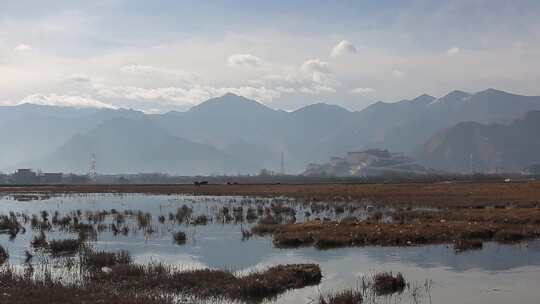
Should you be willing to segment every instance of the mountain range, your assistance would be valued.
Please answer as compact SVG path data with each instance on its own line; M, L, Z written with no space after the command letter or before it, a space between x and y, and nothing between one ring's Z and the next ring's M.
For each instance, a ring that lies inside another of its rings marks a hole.
M540 130L540 111L530 111L522 117L507 124L483 124L475 122L463 122L440 132L418 148L414 155L427 166L439 168L443 170L458 172L518 172L529 166L540 163L540 138L537 134Z
M0 108L0 169L8 171L20 167L40 168L45 171L87 172L90 155L95 152L100 173L164 172L181 175L255 173L264 168L279 171L281 155L283 151L287 173L298 173L303 171L309 163L326 161L329 157L352 151L373 148L382 148L415 156L422 162L438 169L462 171L465 167L452 157L445 160L437 155L447 153L456 132L452 127L461 127L460 123L471 121L482 125L503 127L530 111L540 110L540 97L522 96L491 89L472 94L456 90L438 99L425 94L413 99L391 103L377 102L360 111L350 111L339 106L321 103L310 105L292 112L272 109L256 101L232 94L210 99L184 112L170 112L163 114L146 114L138 111L121 109L80 109L27 104ZM511 168L521 166L517 161ZM530 132L522 136L533 136ZM466 154L466 148L459 158ZM526 162L538 160L532 158Z

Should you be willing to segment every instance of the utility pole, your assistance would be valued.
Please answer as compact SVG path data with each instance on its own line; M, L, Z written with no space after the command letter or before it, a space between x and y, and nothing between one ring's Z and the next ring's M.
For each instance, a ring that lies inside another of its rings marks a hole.
M473 155L471 152L470 157L470 165L469 163L470 167L470 174L473 175Z
M284 153L285 152L281 151L281 164L280 173L281 175L285 175L284 157Z

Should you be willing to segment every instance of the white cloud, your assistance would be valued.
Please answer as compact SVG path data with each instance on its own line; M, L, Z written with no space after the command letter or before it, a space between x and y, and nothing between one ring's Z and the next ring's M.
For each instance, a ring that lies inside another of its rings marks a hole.
M350 91L350 92L356 94L363 94L374 93L376 90L372 88L355 88Z
M189 88L170 87L160 88L144 88L132 86L107 86L100 84L95 86L97 90L96 94L106 98L120 98L132 100L139 100L148 101L170 105L195 105L208 99L221 96L227 93L232 93L263 102L269 102L281 96L281 91L263 87L239 86L241 87L215 87L203 85L195 85Z
M336 91L336 89L331 87L320 85L316 86L310 87L304 87L300 88L300 92L307 94L315 95L323 93L335 93Z
M294 88L279 86L274 89L276 90L283 93L295 93L296 91L296 89Z
M135 77L140 77L147 83L151 80L160 83L170 83L171 81L177 85L179 81L180 83L185 86L199 81L199 77L194 74L183 71L147 65L133 64L135 65L127 65L120 68L121 72Z
M346 40L343 40L333 47L331 54L332 57L336 57L347 54L355 54L359 51L357 49L353 44Z
M77 83L90 83L94 80L89 76L84 74L75 74L68 77L68 80Z
M300 69L301 75L301 80L308 80L316 84L313 84L317 86L328 87L338 86L342 84L335 78L335 75L333 75L328 62L318 59L311 59L303 62ZM336 90L332 88L334 91Z
M304 72L313 73L322 73L327 74L331 72L329 66L328 62L323 61L319 59L310 59L305 61L304 61L301 67L301 68Z
M396 69L392 71L392 76L397 77L395 78L400 78L404 76L405 76L405 72Z
M42 94L34 94L26 97L17 104L21 104L28 103L40 105L59 106L73 107L80 108L109 108L113 109L118 108L110 104L102 102L93 98L73 95Z
M262 61L261 59L253 55L249 54L235 54L228 57L228 65L231 67L258 67L261 65Z
M121 67L121 71L125 73L137 75L142 75L161 74L174 76L189 77L194 77L191 74L186 72L158 67L146 65L140 65L137 64L133 65L128 65Z
M24 44L20 44L15 47L14 46L14 51L21 52L28 51L32 50L32 47L30 45Z
M461 52L461 49L458 47L455 46L451 48L446 51L446 53L449 57L450 56L456 55Z
M17 103L9 100L0 100L0 106L12 106L17 105Z

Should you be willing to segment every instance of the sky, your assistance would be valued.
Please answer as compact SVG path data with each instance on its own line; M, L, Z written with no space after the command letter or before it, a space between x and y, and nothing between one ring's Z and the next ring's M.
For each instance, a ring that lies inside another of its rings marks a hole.
M340 105L351 110L359 110L377 101L393 102L413 98L424 93L440 97L456 89L473 92L494 88L524 95L540 95L540 0L465 0L447 1L441 0L273 1L89 0L0 0L0 106L27 103L84 107L131 108L153 113L187 109L210 98L230 92L254 99L276 109L294 110L306 105L321 102Z

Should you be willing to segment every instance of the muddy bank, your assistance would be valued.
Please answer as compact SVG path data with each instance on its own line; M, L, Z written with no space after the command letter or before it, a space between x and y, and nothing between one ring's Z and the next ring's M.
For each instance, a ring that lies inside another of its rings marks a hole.
M516 224L484 222L433 220L411 223L387 223L363 221L357 221L353 222L317 221L295 224L280 225L273 231L273 243L276 247L285 248L303 246L314 246L320 249L326 249L339 247L376 245L383 246L412 246L416 245L454 243L463 240L495 241L500 242L517 242L540 237L540 224ZM461 246L460 250L469 249ZM476 242L475 247L482 246Z
M142 265L132 264L129 259L117 261L113 258L115 254L101 252L88 260L80 265L88 271L84 273L83 284L62 284L51 279L35 280L27 273L35 268L26 269L24 274L15 273L9 266L0 270L0 293L4 295L1 300L8 299L8 303L40 303L45 300L51 303L149 303L163 304L176 303L171 300L178 296L201 300L209 299L224 300L235 300L251 303L274 297L288 290L319 284L322 276L319 266L315 264L300 264L278 265L259 272L253 272L244 276L239 276L227 271L211 269L203 269L187 271L176 270L168 266L157 264Z
M109 272L92 272L88 280L89 284L98 284L104 286L113 286L118 290L158 290L180 294L192 295L198 298L219 298L250 301L273 297L290 289L302 288L306 286L319 284L322 276L319 266L314 264L296 264L275 266L261 272L254 272L244 276L238 276L228 271L207 269L188 271L176 271L162 265L151 265L145 266L125 264L111 266Z

